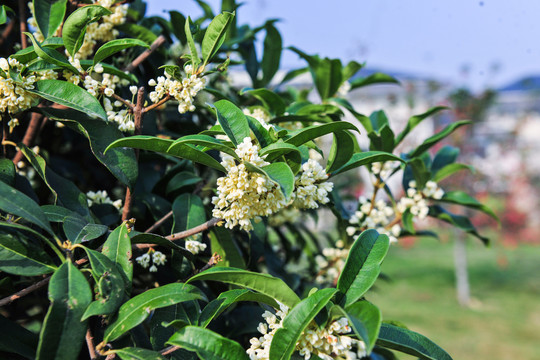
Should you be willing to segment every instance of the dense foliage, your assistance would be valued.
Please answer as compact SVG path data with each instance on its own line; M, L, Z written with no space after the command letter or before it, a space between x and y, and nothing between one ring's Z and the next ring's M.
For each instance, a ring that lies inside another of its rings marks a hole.
M409 119L404 129L397 133L382 110L365 117L347 99L347 91L379 83L398 83L393 77L378 73L360 78L361 64L309 55L296 48L285 49L273 19L255 28L237 25L235 0L224 0L219 15L200 0L204 15L194 20L177 11L169 11L169 18L145 17L145 2L35 0L26 8L10 2L1 6L0 111L3 129L0 175L0 290L6 297L2 299L0 352L3 358L52 359L102 358L139 359L395 359L394 350L425 359L449 360L451 356L428 339L396 322L384 321L379 309L367 300L391 243L403 236L437 235L417 227L417 220L432 218L449 223L487 242L466 217L449 211L447 205L467 207L496 216L464 191L444 191L437 183L456 172L471 168L456 162L459 150L449 145L430 151L467 121L455 122L411 149L398 148L418 124L446 108L436 107ZM357 178L360 167L367 170L373 186L369 197L345 201L348 182ZM282 75L278 72L282 51L295 51L307 65ZM239 90L231 80L244 69L253 86ZM333 229L314 230L319 217L336 218ZM290 84L309 72L313 83L308 87ZM388 179L401 176L402 189L391 189ZM366 135L370 147L362 150L358 139ZM344 121L346 113L356 122ZM256 39L265 39L259 49Z

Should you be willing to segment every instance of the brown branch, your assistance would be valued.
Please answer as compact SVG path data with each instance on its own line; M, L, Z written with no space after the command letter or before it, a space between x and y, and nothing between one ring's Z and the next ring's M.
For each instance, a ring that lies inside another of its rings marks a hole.
M128 72L131 72L136 68L143 62L158 48L166 41L166 38L162 35L161 35L151 44L150 48L145 51L132 61L124 70Z
M145 113L158 107L162 105L166 102L171 99L171 98L170 94L167 94L165 98L164 98L158 102L145 108L143 110Z
M177 350L181 348L178 346L170 346L160 351L160 354L165 356L168 355Z
M135 109L135 105L129 102L123 98L118 95L114 93L113 96L115 99L121 102L125 105L132 111L136 110Z
M156 229L160 226L166 221L173 215L173 212L171 211L165 215L150 227L143 232L148 233L149 233Z
M29 147L35 139L40 129L40 123L43 116L38 113L32 113L31 119L24 136L22 142L25 145ZM23 159L23 153L19 150L13 159L13 163L17 166L17 163Z
M89 353L90 358L91 360L95 360L98 359L98 358L94 344L93 339L93 337L90 328L88 328L85 337Z
M169 240L176 240L185 238L210 229L214 227L219 224L222 220L217 218L213 218L208 221L200 225L190 229L180 232L167 236L165 237Z
M15 21L10 21L6 26L2 33L0 37L0 45L1 47L4 43L9 37L14 28Z
M27 32L26 11L26 3L24 0L20 0L18 1L19 13L20 33L21 37L21 45L22 49L28 48L27 47L27 38L24 32Z
M144 93L144 87L139 87L137 94L137 99L134 111L134 125L135 129L134 131L134 135L140 135L142 132L142 119L143 115ZM126 193L122 215L122 221L125 221L129 219L133 198L132 193L128 186ZM137 161L139 156L139 150L135 148L135 154Z
M41 288L46 285L47 285L50 280L51 277L49 276L34 284L10 296L4 298L0 300L0 306L3 306L9 304L14 301L28 294Z

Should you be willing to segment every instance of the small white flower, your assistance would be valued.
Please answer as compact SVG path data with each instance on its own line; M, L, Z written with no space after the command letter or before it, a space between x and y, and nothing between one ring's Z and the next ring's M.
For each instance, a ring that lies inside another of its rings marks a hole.
M104 69L102 65L103 64L98 63L94 68L94 71L98 73L103 73Z
M137 87L138 86L131 86L130 85L129 90L133 95L136 95L138 90Z
M112 97L110 96L114 95L114 90L110 88L106 88L104 92L104 94L108 97Z
M153 265L149 268L149 272L157 272L158 270L156 266L154 265Z

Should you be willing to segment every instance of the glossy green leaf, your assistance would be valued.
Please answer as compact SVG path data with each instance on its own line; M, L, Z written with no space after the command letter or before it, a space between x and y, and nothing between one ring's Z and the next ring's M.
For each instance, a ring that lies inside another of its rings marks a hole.
M430 178L431 174L422 158L415 158L408 162L407 167L411 169L414 179L417 185L416 185L419 189L423 189L425 185Z
M15 181L16 173L15 164L10 159L4 158L5 159L0 159L0 182L4 182L6 184L10 186L15 186Z
M403 229L407 231L407 232L411 234L415 234L416 232L413 221L414 217L414 216L411 212L409 207L402 215L402 219Z
M337 131L333 133L333 139L326 169L326 173L330 173L340 168L346 164L351 158L353 154L355 145L354 139L354 135L346 131Z
M43 35L45 39L55 35L56 31L63 21L66 9L67 0L33 0L34 13L33 13L39 29Z
M68 260L52 276L49 285L49 299L51 303L43 324L40 334L38 347L36 355L37 360L66 360L77 359L84 340L86 329L86 321L81 321L82 315L92 300L92 293L89 285L84 275Z
M115 39L107 42L99 48L96 52L94 56L93 63L95 65L116 53L121 51L125 49L137 46L141 46L149 49L149 45L141 40L135 39L123 38L125 39Z
M272 297L245 289L235 289L227 291L221 293L218 298L210 302L202 311L199 318L199 326L207 327L210 322L217 317L235 303L243 301L249 301L269 305L276 309L279 309L279 305Z
M265 161L271 162L288 153L293 152L300 154L300 151L297 146L288 143L282 142L275 142L263 148L259 152L259 156L266 156Z
M148 243L157 245L172 249L177 251L189 260L193 262L194 260L193 254L186 249L180 246L164 237L158 235L147 233L136 233L131 239L132 244Z
M346 308L346 315L349 319L354 332L363 340L366 345L366 352L369 354L375 345L381 327L382 317L380 310L374 305L367 301L363 300L352 304Z
M129 147L146 150L154 151L190 160L194 162L202 164L223 172L226 172L225 168L215 159L211 156L202 151L201 151L190 145L185 144L175 146L173 150L169 152L168 150L174 141L145 135L138 135L119 139L113 142L106 148L105 153L110 149L121 147Z
M178 232L193 228L206 222L206 215L203 203L200 197L196 195L188 193L184 193L175 199L172 205L173 217L174 219L173 232Z
M499 220L497 216L489 207L482 204L477 200L473 197L462 191L453 191L449 192L446 192L440 201L445 202L452 203L460 205L484 212L495 220L499 222Z
M344 296L339 296L339 302L346 308L360 299L371 287L375 282L379 276L381 263L385 257L389 247L389 241L388 236L379 234L376 230L371 229L362 232L352 245L344 267L337 283L337 287Z
M377 344L384 347L395 350L418 357L419 359L432 360L452 360L452 358L441 348L423 335L404 328L389 324L384 323L381 327Z
M78 52L83 43L86 32L86 29L89 24L98 20L102 17L111 14L111 11L99 5L89 5L87 6L81 7L76 10L68 17L64 23L62 31L62 37L64 41L64 45L69 54L73 56Z
M17 235L8 233L0 234L0 270L12 274L26 276L34 276L46 274L53 272L56 268L51 259L42 249L36 248L36 245L27 240L21 235Z
M31 33L25 32L24 34L28 36L31 40L35 52L39 57L47 62L68 70L74 73L74 74L78 74L80 72L72 65L71 65L65 56L53 48L43 47L41 45L34 37Z
M458 163L453 163L448 165L447 165L438 170L437 172L432 175L432 180L436 182L439 182L451 175L459 171L464 170L468 170L473 173L475 171L473 167L469 165Z
M102 247L102 254L116 264L122 269L123 273L130 284L133 277L133 265L131 261L132 252L131 247L131 239L130 241L127 225L123 224L116 228L113 232L111 232Z
M471 121L461 120L463 121L458 121L451 124L438 133L432 136L427 139L419 146L408 155L411 159L420 155L430 148L449 135L454 131L460 127L471 123Z
M148 290L143 293L132 298L121 306L115 321L109 325L105 331L104 338L104 342L114 341L128 331L143 322L150 314L151 310L168 306L185 301L200 299L204 299L204 295L197 288L190 285L179 283L172 283L160 287Z
M7 6L4 5L0 6L0 25L4 25L7 21L8 17L7 16L7 12L6 7Z
M40 69L36 68L38 62L44 62L50 66L55 66L43 60L37 59L38 56L35 51L34 46L28 46L27 48L19 50L14 54L10 55L11 58L15 58L21 63L26 64L28 70L33 71L39 71ZM52 37L44 40L40 45L41 47L45 47L56 48L63 46L63 40L59 37Z
M49 222L61 222L68 216L72 215L73 213L72 211L60 206L54 205L45 205L41 206L42 211L44 212Z
M223 259L215 266L232 267L245 269L246 265L241 252L238 246L235 242L230 232L222 227L216 227L211 230L209 234L212 254L217 253Z
M231 284L254 290L263 294L271 297L289 307L296 305L300 300L293 290L280 279L267 274L252 272L234 268L216 267L204 271L191 277L188 282L200 280L209 281L217 281Z
M436 114L441 111L449 109L448 107L442 106L436 106L421 114L413 116L409 119L404 130L396 137L396 145L402 142L403 139L419 124L424 120Z
M196 184L202 181L200 177L191 172L185 171L175 174L168 182L165 191L167 195L174 193Z
M17 354L27 359L35 359L35 351L38 341L37 335L18 324L0 315L0 331L2 335L0 338L0 351Z
M187 40L185 27L186 19L184 15L177 11L169 11L170 17L170 21L173 33L182 45L185 45Z
M191 62L191 64L195 70L198 68L201 61L198 54L197 48L194 41L191 29L192 23L191 18L188 16L185 23L185 33L191 56L190 55Z
M293 173L288 165L284 163L280 162L276 162L266 166L262 167L262 169L267 175L270 179L279 184L281 191L287 200L289 200L294 190L294 184L295 178Z
M269 360L289 360L295 349L297 342L301 335L313 320L318 313L326 306L337 291L336 289L327 288L319 290L300 302L292 308L283 320L282 327L278 329L275 333L270 346L269 355Z
M377 84L390 83L399 84L399 81L393 77L386 74L380 73L375 73L364 78L357 78L350 81L351 86L351 90L362 87L368 86L373 84Z
M142 348L128 347L126 348L114 350L114 353L118 355L121 360L165 360L167 359L158 352Z
M390 153L378 151L369 151L367 152L355 153L346 164L331 173L331 176L333 176L355 168L377 162L394 161L404 162L404 160Z
M225 40L226 32L228 27L235 15L232 13L224 12L217 15L211 22L208 27L206 31L203 39L201 48L203 60L203 65L204 67L217 52Z
M235 146L243 142L244 139L250 137L249 125L245 116L242 110L228 100L219 100L214 105L217 111L217 119L223 130Z
M264 148L274 142L275 140L270 134L268 130L256 119L248 115L246 117L249 127L251 131L254 135L260 146Z
M276 116L280 116L284 113L286 108L286 104L280 96L274 92L268 89L262 88L256 89L242 89L241 94L247 93L253 96L262 102L266 109L272 114Z
M299 130L291 132L290 137L285 140L285 142L296 146L299 146L309 141L317 138L327 134L342 130L354 130L358 132L358 129L352 124L348 122L344 121L339 121L330 123L326 124L316 125L309 126Z
M363 65L355 61L350 61L343 69L343 75L342 77L344 81L345 81L354 76L363 66Z
M106 113L97 99L91 95L85 90L69 82L58 80L40 80L35 83L35 89L29 91L36 94L45 99L57 103L87 114L88 116L101 119L106 121L107 117Z
M23 218L24 220L34 224L45 230L50 234L53 235L52 229L45 215L37 203L36 203L26 195L19 191L0 181L0 209L5 212Z
M229 155L238 160L239 158L234 149L226 145L220 140L208 135L188 135L180 138L174 141L167 151L173 153L176 151L175 149L183 144L198 145L206 148L223 152Z
M282 39L280 34L272 22L268 21L265 25L266 35L263 45L263 56L261 62L261 67L263 76L262 81L263 86L268 85L279 69L282 49ZM283 112L279 112L278 116Z
M165 344L171 336L175 333L177 329L187 325L197 325L197 324L201 310L197 300L191 300L155 310L153 315L150 320L149 324L150 332L150 339L153 349L157 350L165 348Z
M92 270L92 274L95 280L97 292L95 301L89 304L82 318L84 320L95 315L109 315L114 313L123 302L125 289L126 285L118 267L106 256L94 250L84 248L87 254Z
M167 343L171 345L179 346L188 350L197 352L200 358L204 360L248 360L249 358L242 346L236 342L220 335L210 330L201 327L193 326L186 326L174 334Z
M467 216L457 215L450 212L438 205L434 205L429 207L429 216L433 217L446 222L476 237L480 240L486 245L490 243L489 239L479 234L476 229Z
M291 70L285 74L285 75L279 84L280 85L292 80L297 77L309 71L309 68L307 67L303 68L302 68Z
M132 38L135 38L141 40L147 44L150 45L156 40L158 36L154 32L147 28L143 26L130 22L125 22L125 23L115 26L115 28L122 32L126 33L128 35Z

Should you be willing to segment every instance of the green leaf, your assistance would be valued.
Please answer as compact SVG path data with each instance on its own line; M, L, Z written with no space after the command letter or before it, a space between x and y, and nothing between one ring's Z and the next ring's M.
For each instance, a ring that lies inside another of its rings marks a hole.
M462 191L452 191L450 192L446 192L440 201L445 202L452 203L460 205L484 212L495 220L500 222L496 214L488 207L482 204L477 200L473 197Z
M266 35L263 45L263 55L261 65L263 75L262 80L262 85L264 86L268 85L278 70L279 69L282 50L282 39L280 34L272 22L268 21L265 25Z
M336 289L327 288L327 289L318 290L307 298L303 300L291 309L287 315L283 320L282 327L278 329L275 333L270 346L269 355L269 359L274 360L289 360L294 351L297 342L301 335L315 317L328 303L337 291Z
M151 47L146 43L138 39L133 39L125 38L123 39L118 39L112 40L107 42L99 48L96 52L94 56L93 63L95 65L107 58L118 52L131 47L140 46L147 48Z
M285 140L285 142L296 146L299 146L309 141L327 134L342 130L354 130L358 132L358 129L352 124L348 122L344 121L337 121L331 123L316 125L309 126L304 128L290 133L290 137Z
M7 21L8 18L7 15L6 5L2 5L1 7L0 5L0 25L4 25Z
M115 148L105 152L109 144L115 140L123 137L121 132L114 123L95 120L78 111L68 109L40 108L40 112L52 119L61 121L72 129L84 135L89 141L91 150L94 155L118 180L132 189L135 185L138 175L138 166L134 150L126 148Z
M326 169L326 173L330 173L338 169L346 164L351 158L353 154L355 145L354 136L350 133L346 131L337 131L333 133L333 140Z
M409 207L402 215L402 221L403 227L407 232L411 234L415 234L416 232L413 221L414 216L411 212Z
M109 315L114 313L123 302L126 285L118 267L106 256L94 250L84 248L87 254L92 270L92 274L96 283L97 294L96 295L96 300L89 304L82 318L84 320L95 315Z
M431 170L433 174L438 171L445 166L454 163L459 155L460 150L458 148L447 145L445 145L437 151L435 156L431 165Z
M13 54L9 57L17 59L21 63L25 63L28 71L33 71L35 64L39 61L44 62L44 60L35 59L38 57L33 46L29 46L26 48L20 50ZM56 48L63 46L63 40L59 37L52 37L44 40L40 45L41 47L45 47ZM46 64L51 65L47 62ZM35 69L38 71L40 69Z
M42 211L44 212L49 222L63 222L65 217L73 215L72 211L60 206L54 205L44 205L42 206L41 207Z
M382 320L382 316L380 311L376 306L365 300L363 300L353 304L344 309L337 305L332 308L332 313L336 312L336 316L345 316L349 320L349 324L352 328L354 332L359 338L363 340L366 345L366 351L369 356L377 340Z
M190 160L194 162L199 163L223 172L226 172L225 168L216 160L211 156L202 151L201 151L190 145L177 145L172 151L168 151L169 147L173 144L173 140L164 139L145 135L138 135L119 139L113 142L106 148L105 152L117 147L129 147L146 150L154 151Z
M473 173L475 171L473 167L469 165L458 163L453 163L445 166L440 169L435 173L432 176L432 180L436 182L440 182L441 181L447 177L459 171L464 170L468 170Z
M207 29L204 36L201 49L202 51L203 63L204 67L209 61L217 52L223 43L225 39L227 28L230 23L234 17L234 13L222 12L224 13L219 14L212 20Z
M122 269L123 273L130 284L133 277L133 265L130 259L132 255L131 246L131 239L130 241L127 225L123 224L119 226L109 235L102 248L102 254L108 258Z
M479 234L474 226L468 217L454 214L446 210L438 205L434 205L429 207L429 216L433 217L446 222L476 237L480 240L486 245L489 245L489 239Z
M262 102L266 109L270 110L270 113L276 116L281 116L285 112L286 108L286 104L280 96L274 92L268 89L262 88L257 89L243 89L240 93L241 95L247 93L253 96Z
M380 266L387 253L389 246L389 241L388 236L379 234L376 230L371 229L362 232L352 245L344 267L337 283L337 287L344 296L341 296L340 302L346 308L357 301L368 291L378 278L380 271Z
M37 41L31 33L25 32L25 33L31 40L33 44L33 48L36 54L41 58L51 64L53 64L68 70L76 74L80 73L74 66L70 64L63 54L52 48L45 47L41 47L40 43Z
M198 177L194 173L186 171L181 172L176 174L168 181L165 192L168 195L172 193L176 193L182 189L182 190L187 187L194 185L202 181L202 178Z
M165 360L167 359L158 352L142 348L127 347L122 349L114 350L114 353L118 355L121 360Z
M300 156L300 151L297 146L288 143L282 142L275 142L263 148L258 152L261 157L266 155L265 161L272 162L282 156L291 152L298 153Z
M5 159L0 159L0 182L3 182L8 185L14 187L15 185L15 181L16 173L15 164L10 159L4 158Z
M173 33L183 46L184 45L185 45L187 40L185 26L186 20L185 16L180 13L177 11L169 11L170 17L170 21Z
M174 329L180 325L180 328L187 325L197 325L198 320L201 310L197 300L192 300L155 310L153 315L149 323L150 333L150 339L153 349L163 349L169 338L174 334L177 329Z
M90 213L88 207L87 199L86 195L79 190L76 185L72 182L58 175L48 167L45 161L41 156L36 154L22 143L19 143L18 146L31 165L33 166L37 173L43 180L49 188L53 194L55 203L58 199L62 206L88 219L90 218ZM71 241L75 240L73 237ZM84 223L87 224L88 220Z
M214 105L216 109L217 119L223 130L236 147L240 142L241 144L246 137L250 138L250 130L248 122L242 110L228 100L219 100Z
M205 147L203 151L207 149L215 150L223 152L229 155L238 160L240 160L234 149L222 143L222 141L211 136L207 135L188 135L180 138L174 141L171 146L167 150L167 152L175 152L176 147L184 144L197 145Z
M150 315L150 311L185 301L200 299L204 299L204 295L197 288L190 285L179 283L172 283L160 287L148 290L143 293L132 298L121 306L116 320L108 326L105 332L103 341L108 342L113 341L118 338L131 329L140 324Z
M80 321L83 313L92 300L92 293L89 285L84 275L68 260L52 276L49 285L49 299L51 303L42 327L36 356L37 360L69 360L77 358L84 340L86 329L86 321Z
M431 174L422 158L415 158L408 162L407 167L411 169L414 178L419 189L423 189L425 185L430 178Z
M288 202L294 190L294 184L295 178L293 173L290 168L287 164L280 162L276 162L261 168L267 175L271 180L279 184L281 191L285 197Z
M419 146L411 152L408 156L411 158L417 157L446 137L461 126L470 124L471 121L462 120L451 124L438 133L432 136L427 139Z
M35 351L38 341L38 336L16 323L0 315L0 331L2 335L0 338L0 351L18 354L28 359L35 359Z
M21 192L0 181L0 209L6 213L21 217L25 220L38 226L52 235L55 235L45 215L39 206L30 198Z
M334 176L338 174L342 173L351 169L377 162L394 161L405 162L404 160L390 153L378 151L369 151L367 152L355 153L346 164L331 173L330 176Z
M374 84L391 83L399 84L399 81L393 77L386 74L380 73L375 73L371 75L364 78L357 78L350 81L351 86L351 90L362 87Z
M249 358L245 351L245 349L236 342L220 335L210 330L201 327L193 326L186 326L174 334L167 343L171 345L179 346L188 350L197 352L200 358L204 360L248 360Z
M241 252L234 240L229 231L221 227L216 227L211 230L209 235L210 239L212 253L217 253L223 259L215 266L233 267L243 269L247 268Z
M201 61L198 54L197 48L194 41L191 29L192 23L192 19L188 16L185 23L185 32L187 40L188 45L190 50L191 57L190 57L193 68L195 70L198 68Z
M62 31L62 36L64 43L66 49L71 56L74 56L79 50L83 43L86 32L86 29L89 24L98 20L102 17L111 14L111 11L99 5L86 5L88 6L81 7L76 10L68 17L64 23Z
M191 282L199 280L210 281L218 281L235 285L254 290L263 294L269 296L291 308L295 306L300 300L293 290L280 279L267 274L252 272L234 268L216 267L204 271L191 277L187 282Z
M421 114L413 116L409 119L404 130L396 137L396 145L402 142L403 139L419 124L424 120L439 112L443 110L447 110L449 108L444 106L436 106Z
M34 13L33 13L39 29L43 35L45 39L55 35L56 31L63 21L65 15L67 0L33 0Z
M348 80L349 79L357 73L357 72L364 66L355 61L350 61L343 69L343 75L342 77L344 81Z
M61 105L63 105L84 113L91 117L98 118L107 122L107 115L98 100L83 89L69 82L58 80L40 80L35 83L35 89L29 91L38 95L43 98Z
M153 32L149 29L143 26L130 22L126 22L122 24L115 26L116 29L127 34L131 37L141 40L147 44L150 45L156 40L158 36Z
M420 359L431 360L452 360L452 358L441 348L423 335L417 333L407 329L389 324L383 323L380 330L377 342L378 345L412 355Z
M178 245L172 241L164 237L158 235L147 233L136 233L131 239L131 243L134 244L147 243L154 244L175 250L182 254L185 257L192 262L195 260L193 254L186 249Z
M199 325L206 328L210 322L234 304L241 301L247 301L256 302L269 305L276 309L279 309L279 305L272 297L245 289L236 289L227 291L221 293L218 298L209 303L202 311L199 318Z
M0 270L4 271L11 274L26 276L36 276L50 273L56 270L51 258L42 249L36 248L35 244L30 242L21 235L5 233L0 235Z
M184 193L175 199L172 205L173 216L174 218L173 232L178 232L193 228L206 222L206 215L204 206L200 197L196 195L188 193Z

